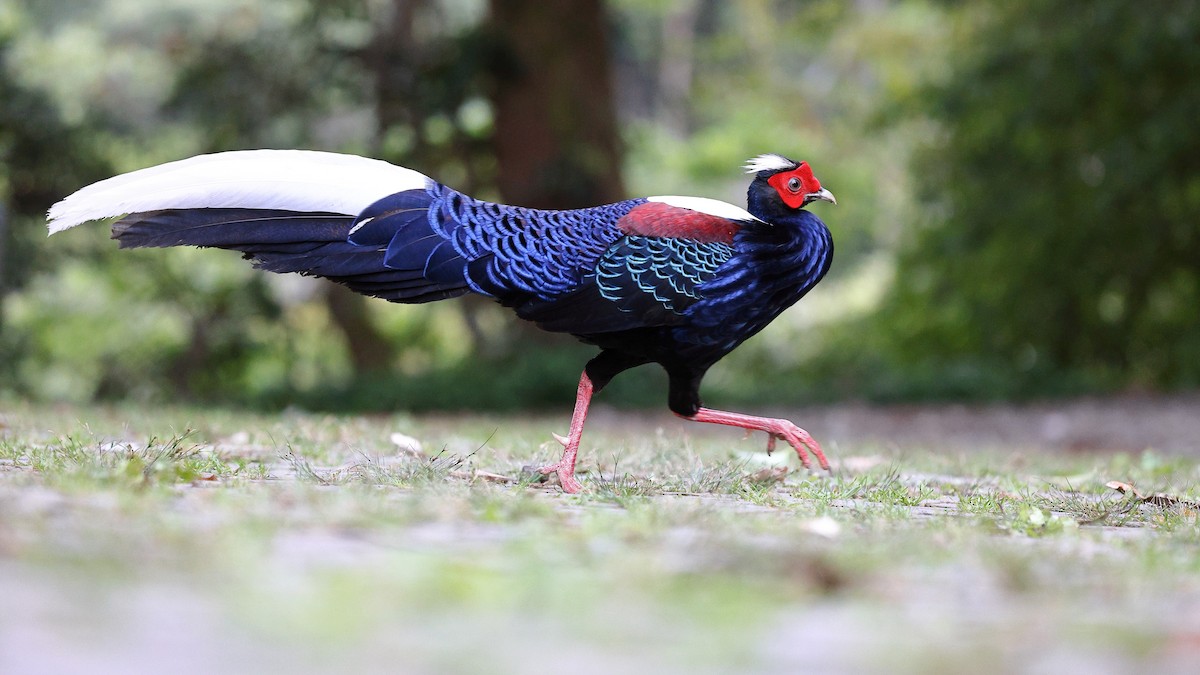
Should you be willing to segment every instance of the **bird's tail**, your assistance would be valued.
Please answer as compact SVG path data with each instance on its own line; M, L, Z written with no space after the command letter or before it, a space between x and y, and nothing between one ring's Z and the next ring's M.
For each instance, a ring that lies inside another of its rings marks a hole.
M423 302L465 293L462 282L432 281L423 277L420 270L396 270L385 264L386 249L348 241L358 216L377 201L402 194L414 214L429 206L426 191L432 181L420 173L377 160L323 152L291 150L255 150L204 155L120 175L83 188L54 205L48 213L51 235L88 221L124 216L113 225L113 236L123 248L189 245L237 250L254 260L258 267L275 272L295 272L329 278L362 293L400 302Z

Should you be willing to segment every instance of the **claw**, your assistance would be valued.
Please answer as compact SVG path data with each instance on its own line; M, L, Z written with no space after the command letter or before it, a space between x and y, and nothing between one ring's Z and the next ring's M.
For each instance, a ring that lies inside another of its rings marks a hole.
M552 435L558 443L565 447L569 445L570 441L567 437L560 435L556 433L552 432Z

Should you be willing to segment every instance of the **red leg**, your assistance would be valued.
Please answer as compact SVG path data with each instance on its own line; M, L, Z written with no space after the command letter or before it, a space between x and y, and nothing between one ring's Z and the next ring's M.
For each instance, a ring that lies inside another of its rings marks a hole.
M768 435L768 454L773 450L776 439L784 440L795 450L804 467L809 468L810 462L807 450L811 450L824 470L830 470L830 466L819 444L804 430L784 419L759 417L731 412L701 408L691 417L679 415L684 419L697 422L715 423L750 430L765 431Z
M574 478L574 469L578 450L593 390L593 384L585 370L580 379L577 392L577 397L568 438L564 439L556 435L565 447L564 452L559 462L540 468L539 471L544 474L556 472L563 490L568 493L578 493L582 488L581 484Z

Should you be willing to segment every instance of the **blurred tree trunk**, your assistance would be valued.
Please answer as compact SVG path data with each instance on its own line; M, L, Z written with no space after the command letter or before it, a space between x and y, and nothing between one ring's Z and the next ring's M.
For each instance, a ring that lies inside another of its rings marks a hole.
M414 147L411 154L418 156L424 155L423 135L418 133L426 118L421 105L415 105L416 80L420 73L417 42L413 27L415 16L428 0L391 0L365 56L364 63L371 75L375 106L376 130L373 155L379 157L383 152L383 135L394 126L404 126L414 130Z
M0 200L0 334L3 334L4 324L4 306L7 295L9 291L9 281L7 277L7 257L9 230L6 205Z
M396 348L376 327L370 318L367 304L368 298L357 294L342 285L326 283L323 299L332 320L344 335L356 375L366 375L389 369L396 353Z
M490 0L491 22L500 57L493 61L495 124L494 144L498 169L498 186L505 200L523 206L559 209L584 207L622 199L621 146L617 128L604 7L602 0L565 0L547 3L540 0Z
M414 63L415 44L413 30L414 17L426 0L392 0L381 21L376 22L377 30L361 61L370 75L375 105L376 129L371 155L378 157L382 155L382 139L386 130L399 124L419 129L424 119L420 108L411 104L410 97L418 70ZM370 320L366 297L357 294L340 285L328 285L323 298L331 319L345 338L356 375L360 376L390 368L396 354L396 346L389 342ZM421 135L415 134L418 144Z

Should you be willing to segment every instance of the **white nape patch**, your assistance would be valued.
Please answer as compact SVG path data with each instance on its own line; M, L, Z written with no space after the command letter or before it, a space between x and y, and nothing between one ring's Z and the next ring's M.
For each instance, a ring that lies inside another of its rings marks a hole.
M763 171L778 171L798 168L799 163L777 154L773 154L769 153L760 155L747 161L744 167L746 173L751 174Z
M757 221L757 218L745 210L732 204L722 201L708 198L684 196L654 196L645 198L651 202L658 202L727 219L742 221Z
M326 212L355 215L377 200L400 191L425 188L430 179L418 172L378 160L336 153L299 150L251 150L202 155L122 174L85 187L52 206L48 214L50 235L85 222L136 213L168 209L211 208L279 209L303 212Z

